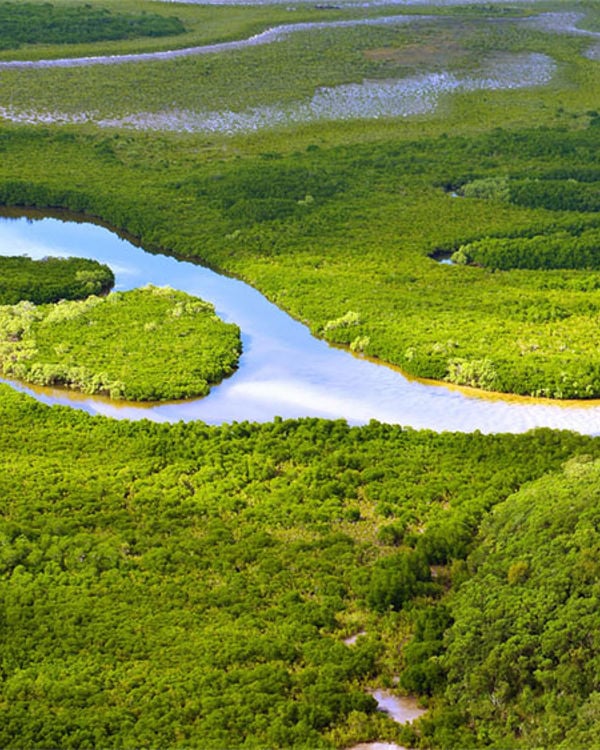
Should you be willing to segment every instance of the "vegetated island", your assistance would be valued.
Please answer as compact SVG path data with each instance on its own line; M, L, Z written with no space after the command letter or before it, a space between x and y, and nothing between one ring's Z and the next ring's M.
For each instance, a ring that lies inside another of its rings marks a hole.
M226 323L219 319L210 303L172 289L148 286L134 291L113 293L106 297L90 296L84 300L37 306L28 301L0 307L0 369L5 376L40 385L66 386L88 394L108 395L112 398L139 401L157 401L189 398L208 394L210 387L235 370L241 350L240 330L236 325Z
M90 259L49 257L38 260L25 256L0 257L0 305L12 305L24 300L37 304L53 303L63 299L68 300L82 299L92 294L101 295L110 291L114 285L114 275L109 266Z
M412 375L492 391L561 399L591 399L600 396L600 359L597 337L600 290L593 249L600 233L594 192L600 187L600 127L589 113L578 130L542 129L513 132L499 130L470 138L459 136L332 148L308 145L303 152L247 155L216 162L201 160L192 136L79 134L2 127L0 143L5 150L0 167L0 204L8 206L58 206L96 216L136 236L146 248L167 248L174 253L244 279L323 338L397 366ZM443 266L430 259L435 252L461 250L470 256L463 265ZM161 152L170 152L168 167L159 165ZM136 170L126 166L135 145ZM76 186L82 170L86 173L86 189ZM451 191L463 191L461 198L450 197Z

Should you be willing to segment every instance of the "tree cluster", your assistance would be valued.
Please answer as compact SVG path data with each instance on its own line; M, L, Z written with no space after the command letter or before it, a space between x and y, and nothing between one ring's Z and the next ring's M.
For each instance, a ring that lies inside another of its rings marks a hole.
M446 588L438 566L463 560L486 513L514 492L580 453L600 456L598 439L544 430L520 436L440 435L373 423L361 428L315 419L225 425L132 423L99 418L64 408L48 408L3 386L0 396L0 490L0 635L3 645L0 715L0 744L44 748L58 746L256 748L344 747L370 739L400 740L398 727L379 713L367 688L391 679L404 666L397 642L412 622L426 649L411 647L404 660L414 666L405 687L434 690L440 677L424 656L433 654L449 619L444 610L431 614ZM366 630L353 646L344 642L348 635ZM450 609L457 623L460 619L459 603Z
M25 299L35 304L53 303L62 300L72 300L81 299L91 295L103 295L114 286L114 274L108 266L89 259L48 257L38 261L24 256L0 256L0 305L13 305Z
M561 472L550 474L523 488L498 506L482 526L478 542L448 604L443 645L439 636L436 651L423 651L429 641L417 630L420 651L413 644L409 656L425 654L418 672L411 668L409 685L429 689L427 678L436 669L442 673L432 688L441 692L440 705L424 728L428 746L460 747L594 747L600 740L597 718L599 688L600 616L598 609L599 552L600 548L598 499L600 490L600 464L589 455L580 455L566 462Z
M140 401L170 400L206 395L210 387L234 371L241 351L240 331L236 325L225 323L217 317L211 304L172 289L148 287L127 292L115 292L106 297L91 296L84 300L62 301L54 305L36 306L26 301L11 306L0 306L0 368L5 376L34 384L66 386L85 393L107 395L112 398Z
M54 5L50 3L14 2L0 2L0 49L15 49L25 44L69 44L134 38L144 36L157 37L184 33L185 27L177 17L167 17L154 13L131 14L117 13L104 8L94 7L89 4L79 5Z

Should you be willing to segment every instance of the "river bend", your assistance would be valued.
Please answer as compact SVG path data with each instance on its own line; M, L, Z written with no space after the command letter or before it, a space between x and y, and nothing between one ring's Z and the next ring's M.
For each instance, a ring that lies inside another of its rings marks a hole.
M35 258L56 255L89 257L110 265L116 275L116 289L124 290L148 284L168 285L212 302L223 319L237 323L242 330L243 352L237 372L211 391L208 397L192 401L144 406L120 403L59 390L15 387L48 404L65 404L95 414L132 419L148 418L157 421L201 420L214 425L245 420L263 422L278 416L289 418L309 416L346 419L350 424L363 424L371 420L439 431L521 432L540 426L569 429L589 434L600 434L600 402L566 403L488 395L409 379L393 368L362 359L313 337L307 328L266 300L259 292L243 282L220 275L195 264L145 252L106 229L89 223L66 222L53 218L36 220L0 218L0 255L27 254Z
M279 25L268 29L245 39L183 48L142 53L121 54L35 60L8 60L0 61L0 69L34 69L68 67L79 67L93 65L109 65L168 60L199 55L220 53L282 41L294 33L328 29L362 26L405 25L420 21L444 21L444 16L411 14L316 22L303 22ZM520 24L550 33L561 33L584 36L599 39L600 33L579 28L577 24L585 18L585 14L578 12L549 12L526 18L491 19L489 23L507 22ZM438 1L429 5L452 5L471 4L465 0L445 3ZM368 7L372 4L367 2L356 7ZM224 2L214 4L236 4Z

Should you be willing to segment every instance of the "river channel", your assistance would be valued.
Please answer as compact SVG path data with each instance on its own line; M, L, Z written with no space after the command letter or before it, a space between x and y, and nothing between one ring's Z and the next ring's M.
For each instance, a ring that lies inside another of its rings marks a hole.
M417 74L399 78L356 81L334 86L317 86L311 97L283 103L264 104L259 101L247 106L213 110L173 104L159 109L131 108L120 101L104 105L102 111L84 106L68 111L48 104L28 102L27 106L13 104L13 95L7 93L4 101L0 100L0 118L20 124L74 124L91 123L104 128L234 134L311 123L357 119L403 118L435 111L443 97L462 92L529 88L547 85L554 77L560 65L550 57L538 52L516 52L482 56L477 67L468 71L450 70L423 70ZM445 17L417 14L327 21L291 23L276 26L244 39L184 48L132 54L33 60L0 60L0 72L14 70L25 71L53 68L78 68L92 66L160 62L201 55L213 55L281 42L298 33L316 33L361 26L393 26L436 21L443 23ZM509 24L547 33L578 35L598 40L600 33L578 28L586 17L582 12L540 13L524 18L488 18L490 25ZM581 54L590 59L596 59L597 43ZM11 85L19 87L20 83L13 76Z
M358 357L312 336L307 327L291 318L248 285L195 264L144 251L105 228L88 222L65 221L55 218L20 218L0 218L0 255L27 255L37 258L53 255L89 257L110 265L116 276L116 290L125 290L149 284L170 286L210 301L224 320L237 323L242 330L243 352L237 372L212 390L205 399L141 406L88 397L68 391L28 388L17 383L13 386L48 404L64 404L95 414L132 419L146 418L158 421L201 420L212 425L237 421L271 421L277 416L292 418L309 416L346 419L350 424L364 424L371 420L439 431L521 432L540 426L569 429L588 434L600 434L600 402L560 402L497 396L410 379L396 369Z

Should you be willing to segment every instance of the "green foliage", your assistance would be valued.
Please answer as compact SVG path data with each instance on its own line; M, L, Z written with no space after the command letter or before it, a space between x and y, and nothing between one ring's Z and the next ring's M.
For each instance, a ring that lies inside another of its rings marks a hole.
M378 612L385 612L389 610L398 611L419 594L433 593L434 589L427 585L431 580L430 570L424 557L417 554L397 553L378 562L373 568L368 587L367 602L370 607Z
M139 400L167 400L208 394L210 384L216 383L235 369L241 348L238 326L223 323L215 314L212 305L174 290L147 287L129 292L112 294L105 298L93 296L83 301L62 301L56 305L36 307L27 302L0 308L0 363L4 375L35 384L67 386L89 394L104 394L116 399Z
M488 238L464 245L452 256L454 262L473 263L489 268L505 270L514 269L557 269L600 270L600 230L594 228L580 232L561 231L549 234L542 234L531 237L505 238Z
M417 609L414 619L413 635L411 640L403 650L404 668L400 676L400 683L403 688L413 694L426 695L432 695L439 692L444 688L446 681L446 672L442 659L438 658L444 653L444 633L451 625L453 621L446 605L441 603L427 608Z
M137 15L114 12L102 7L94 7L90 4L80 5L53 5L49 3L27 2L12 2L0 2L0 49L16 49L25 44L68 44L133 38L143 36L157 37L184 33L185 28L179 19L146 12Z
M57 302L62 299L73 300L93 295L105 294L114 286L114 275L109 267L88 259L74 258L57 258L49 257L39 261L23 256L8 257L0 256L0 305L11 305L27 299L35 304Z
M227 215L233 226L240 228L291 217L305 217L308 211L339 193L346 188L342 177L328 174L317 167L292 166L285 160L277 158L250 165L240 166L234 173L216 174L207 179L194 178L175 185L177 189L193 189L197 197L208 202Z
M466 182L460 175L482 173L490 154L494 155L490 173L512 176L529 165L531 174L591 172L598 159L598 129L588 128L571 132L545 129L513 132L499 131L469 139L460 137L310 149L288 153L263 152L229 156L219 148L198 153L195 138L97 134L6 128L0 135L0 202L16 205L65 206L95 215L137 236L147 248L164 248L244 278L327 339L404 368L413 375L517 393L558 398L590 398L600 394L600 363L596 320L600 307L600 286L595 274L597 223L595 214L518 207L506 201L452 197L435 186ZM463 267L443 266L430 261L436 249L459 247L478 254L476 262L494 267L518 266L497 274L469 263ZM308 192L315 197L310 205L300 205ZM319 193L318 174L323 174L323 189Z
M506 237L489 237L461 245L452 256L453 262L461 264L470 263L501 270L518 269L588 269L599 270L600 266L600 255L598 251L600 236L596 221L586 222L579 220L564 229L551 226L545 231L537 233L528 232ZM524 179L520 176L510 181L506 178L482 178L467 183L459 190L465 198L497 199L532 208L541 208L556 212L597 213L600 209L600 184L598 169L581 166L576 163L570 168L564 167L544 172L532 179Z
M465 184L461 189L461 195L467 198L476 198L500 200L507 200L510 194L508 182L506 178L498 177L488 177L486 178L477 179Z
M456 384L482 388L488 390L493 390L496 382L496 369L494 363L488 358L480 360L475 360L453 359L448 361L448 371L447 380Z
M498 507L483 526L479 542L469 559L470 577L449 601L453 622L446 635L446 651L440 659L448 679L443 703L463 717L451 743L452 747L467 726L477 746L536 747L585 747L590 741L590 717L597 701L599 644L598 586L599 518L600 463L583 454L567 462L562 473L549 475L522 489Z
M592 747L598 744L597 623L599 440L544 430L521 436L434 435L373 423L361 429L319 419L221 426L115 422L43 406L4 388L0 389L0 625L2 644L0 745L52 747L320 748L376 739L441 747ZM0 107L30 117L116 117L181 109L232 112L310 100L318 87L447 71L469 76L484 56L534 50L555 57L561 70L550 85L531 91L464 92L447 98L440 112L411 119L332 123L237 136L162 135L75 127L3 127L0 131L0 201L6 205L70 207L130 231L149 249L164 249L238 275L332 340L404 367L413 374L538 395L587 397L600 394L597 330L600 296L596 254L599 164L598 63L582 56L589 39L528 29L508 19L491 24L489 15L516 15L515 8L479 6L427 9L448 18L408 25L311 30L276 44L216 55L131 66L3 71ZM27 302L2 313L2 336L18 365L46 347L54 359L38 364L40 376L79 347L94 358L113 349L115 324L125 322L127 343L144 342L144 371L156 352L161 383L176 370L150 341L164 333L170 354L185 340L168 327L187 318L155 317L157 299L138 291L143 320L133 321L127 297L40 309ZM166 48L172 40L92 38L86 19L106 34L109 25L169 11L137 0L106 0L103 6L0 4L0 12L27 13L27 34L43 15L74 21L41 41L68 43L70 55ZM262 6L235 8L179 4L178 46L244 38L273 24L391 12ZM431 696L432 708L418 729L400 731L380 714L365 689L399 675L401 688ZM464 262L459 268L432 263L436 251L458 249ZM20 54L64 57L64 48L39 45ZM584 2L587 29L598 25L597 7ZM367 632L351 647L342 641L359 629ZM564 10L564 3L544 2L544 10ZM111 335L99 336L101 315Z
M560 180L527 180L511 183L510 188L510 199L514 204L535 208L544 208L555 211L599 212L600 208L600 180L580 182L573 178L567 177Z
M358 325L360 322L360 317L359 313L353 311L349 311L335 320L327 321L323 329L324 332L335 330L341 328L345 328Z
M544 430L520 436L440 435L374 423L361 428L318 419L227 425L132 423L99 418L63 408L48 408L3 386L0 391L0 634L3 644L3 678L0 688L0 744L40 748L76 742L97 746L317 748L376 738L399 739L392 721L374 715L375 703L365 688L398 671L398 618L410 612L440 594L440 586L429 581L429 562L415 546L432 525L442 534L467 513L477 523L493 505L578 453L600 456L598 439ZM414 614L415 632L430 654L436 653L449 617L437 605L430 616ZM403 520L408 536L402 548L388 546L376 538L383 517ZM421 676L406 684L435 684L431 667L412 653L410 664L421 663ZM368 632L352 646L344 644L350 622Z

